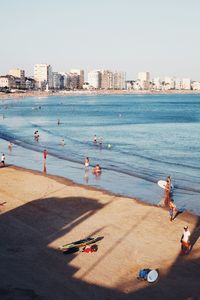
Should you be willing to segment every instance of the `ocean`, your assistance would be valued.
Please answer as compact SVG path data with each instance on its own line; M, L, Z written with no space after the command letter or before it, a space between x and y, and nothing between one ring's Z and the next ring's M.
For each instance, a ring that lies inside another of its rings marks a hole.
M200 215L200 144L199 140L200 132L200 95L195 94L179 95L108 95L35 97L13 100L0 100L0 152L6 154L6 163L65 177L81 184L94 186L118 194L133 197L152 204L158 204L163 196L164 190L157 185L157 181L171 175L174 188L173 197L178 209L187 210ZM102 174L97 177L92 174L92 166L98 163L102 168ZM43 151L46 147L48 152L46 170L43 164ZM85 172L84 163L85 156L90 158L90 169ZM98 141L102 139L102 145L92 143L95 134ZM37 129L40 136L38 142L34 138L34 133ZM9 140L13 143L12 151L7 148ZM60 142L64 139L65 145Z

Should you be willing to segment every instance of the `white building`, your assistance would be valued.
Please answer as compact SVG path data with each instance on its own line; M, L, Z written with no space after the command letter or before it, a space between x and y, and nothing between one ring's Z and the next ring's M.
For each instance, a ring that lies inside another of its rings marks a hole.
M138 80L143 81L151 82L150 81L150 72L139 72L138 75Z
M182 81L182 89L187 90L191 90L191 79L187 78L183 78Z
M100 87L100 71L96 70L92 70L94 71L90 71L88 74L88 82L90 87L95 89L99 89Z
M34 67L34 78L36 82L38 88L40 88L45 89L47 84L48 84L48 87L51 88L53 87L52 72L52 67L50 65L46 64L36 64Z
M165 76L163 89L168 90L175 89L175 79L172 77L166 77Z
M153 83L152 88L155 90L161 90L162 88L162 83L160 78L158 77L157 77L153 79Z
M14 77L10 75L5 75L7 76L0 76L0 87L3 88L14 88L15 86L15 82Z
M140 84L140 89L148 90L150 87L150 73L148 72L139 72L138 75L138 81L140 82L139 86Z
M79 76L78 80L79 78L78 83L78 88L81 89L83 88L84 80L84 70L80 69L72 69L71 68L70 73L75 74L76 74Z
M192 89L195 90L200 90L200 82L195 81L193 82L192 83Z
M176 78L175 83L175 89L177 90L181 90L182 88L182 80L180 78Z

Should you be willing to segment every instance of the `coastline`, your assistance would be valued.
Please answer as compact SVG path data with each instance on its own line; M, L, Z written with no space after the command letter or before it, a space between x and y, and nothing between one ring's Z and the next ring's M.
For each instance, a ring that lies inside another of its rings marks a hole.
M142 90L140 91L132 90L83 90L79 90L75 91L65 91L57 92L35 91L22 92L8 93L0 93L0 100L4 100L15 99L30 97L39 97L60 96L86 96L105 95L167 95L174 94L178 95L191 94L200 94L200 91L196 90L174 90L162 91Z
M0 169L1 175L1 202L5 202L0 208L0 214L1 252L0 256L1 270L0 296L7 295L14 299L23 295L28 299L66 299L70 297L77 299L134 299L180 299L187 299L191 297L199 298L199 254L200 246L199 235L200 217L185 212L179 215L173 222L169 221L168 213L165 209L137 201L132 198L115 195L99 189L83 186L61 177L43 174L18 167L9 166ZM103 236L103 240L98 243L98 252L91 254L79 253L64 255L57 249L63 244L87 237L88 236ZM150 285L146 282L136 280L136 274L140 268L154 268L159 269L159 279L156 284ZM187 256L180 256L180 238L183 228L187 223L192 235L191 239L193 246L191 253Z

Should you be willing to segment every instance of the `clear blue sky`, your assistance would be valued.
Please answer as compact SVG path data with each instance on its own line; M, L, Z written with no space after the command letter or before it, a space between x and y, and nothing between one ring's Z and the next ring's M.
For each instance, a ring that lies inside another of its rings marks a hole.
M0 37L1 41L0 52L0 74L6 74L10 68L17 67L25 69L29 75L33 74L33 64L38 63L50 63L55 71L66 71L72 68L82 68L86 70L100 68L127 71L127 79L136 78L139 71L150 71L153 76L165 76L189 77L195 80L200 80L200 0L142 0L62 0L0 0Z

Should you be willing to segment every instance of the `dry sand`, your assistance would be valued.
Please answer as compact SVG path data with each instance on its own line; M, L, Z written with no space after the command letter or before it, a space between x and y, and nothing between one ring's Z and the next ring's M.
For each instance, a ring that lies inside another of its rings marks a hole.
M195 300L200 299L200 243L199 239L200 231L200 218L186 213L180 214L174 221L170 223L168 212L162 208L140 203L133 199L114 195L75 184L67 180L45 175L14 167L0 168L0 204L0 222L0 299L7 300L33 300L46 299L50 300L83 299L149 299L174 299ZM72 254L64 255L58 248L63 244L84 238L89 236L100 236L104 237L98 244L98 252L90 254L79 252ZM188 224L192 235L192 252L186 256L180 256L180 239L184 224ZM158 268L160 272L159 280L154 284L138 281L136 277L137 271L142 268Z

